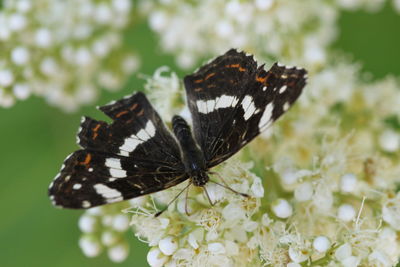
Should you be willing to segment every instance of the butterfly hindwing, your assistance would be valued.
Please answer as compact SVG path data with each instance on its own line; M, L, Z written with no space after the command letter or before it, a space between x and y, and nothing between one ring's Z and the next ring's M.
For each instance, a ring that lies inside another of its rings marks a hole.
M208 162L208 167L210 168L220 163L233 155L261 132L270 126L272 122L278 119L284 112L288 110L300 94L305 84L306 71L302 69L284 67L275 63L269 71L265 71L263 66L257 67L256 61L250 56L235 50L231 50L199 69L196 73L185 77L185 85L190 110L192 115L195 137L202 148ZM207 79L212 73L216 73L212 77ZM230 81L224 83L218 81Z
M49 194L52 198L55 205L68 208L86 208L128 199L161 190L177 184L187 179L181 159L179 146L164 125L159 116L142 93L137 93L130 97L99 108L114 120L111 124L89 118L83 118L78 135L78 142L83 149L75 152L66 159L60 173L54 180L49 189Z

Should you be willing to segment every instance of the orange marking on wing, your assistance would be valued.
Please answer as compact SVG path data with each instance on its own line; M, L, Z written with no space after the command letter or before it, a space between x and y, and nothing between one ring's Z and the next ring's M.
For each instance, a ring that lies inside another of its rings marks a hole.
M215 73L212 73L208 74L205 78L205 80L207 80L213 76L215 75Z
M93 129L94 133L93 136L93 140L97 138L98 134L97 132L101 126L101 124L97 124Z
M132 111L137 108L138 104L136 103L132 105L129 109Z
M125 110L123 111L122 111L117 114L116 115L117 119L118 118L127 113L129 112Z
M90 163L91 159L91 155L89 152L86 156L84 161L83 162L79 162L80 165L88 165Z
M257 81L261 83L265 83L265 82L267 78L268 77L258 77L257 75L256 80Z
M142 109L138 114L137 112L137 116L142 116L144 113L144 109Z
M195 80L194 83L199 83L203 82L203 79L197 79L199 80Z
M94 132L98 131L98 130L101 126L101 124L97 124L93 129L93 131L96 131Z
M197 88L195 88L194 91L197 92L201 91L203 88L199 87Z
M246 69L240 66L241 65L237 63L237 64L226 65L225 67L230 68L238 68L239 71L242 72L246 71Z
M217 86L215 84L211 84L206 86L208 87L206 88L213 88Z

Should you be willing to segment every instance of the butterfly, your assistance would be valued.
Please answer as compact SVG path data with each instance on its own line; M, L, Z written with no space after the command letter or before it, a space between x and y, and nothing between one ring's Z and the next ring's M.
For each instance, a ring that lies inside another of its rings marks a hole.
M83 209L130 199L163 190L189 180L189 185L203 187L209 180L210 170L232 156L268 127L290 108L300 95L306 83L307 73L303 68L287 67L275 63L268 71L264 70L264 65L259 66L251 55L232 49L199 68L195 73L184 77L184 86L186 90L187 104L191 114L192 127L180 116L173 116L172 121L172 133L165 125L142 91L99 108L113 120L111 124L84 116L77 138L81 148L67 157L59 173L50 185L48 193L54 205L64 208Z

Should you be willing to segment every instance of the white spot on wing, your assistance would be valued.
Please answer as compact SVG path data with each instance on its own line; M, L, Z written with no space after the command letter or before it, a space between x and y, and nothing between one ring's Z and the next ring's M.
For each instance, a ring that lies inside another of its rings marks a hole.
M208 100L207 103L207 109L208 113L214 111L215 109L215 100Z
M82 184L78 183L73 185L73 189L76 190L80 189L82 186Z
M285 85L281 87L279 91L279 94L281 94L285 92L287 88L287 85Z
M274 107L272 102L266 106L266 107L261 117L258 125L260 132L263 131L271 124L272 120L272 112Z
M96 193L100 195L104 198L105 198L108 203L119 201L123 199L122 196L122 194L117 190L109 187L103 184L96 184L95 183L94 188L96 191Z
M131 136L127 138L124 140L124 144L120 147L121 154L128 156L129 154L129 152L131 152L140 144L144 142L140 140L134 135L131 135ZM124 152L126 153L123 153Z
M117 169L110 168L109 171L110 171L110 175L113 177L118 178L123 178L127 177L126 172L125 170Z
M207 114L214 111L215 110L221 108L235 107L238 103L239 99L234 96L224 95L215 99L204 101L199 99L196 103L198 110L200 113Z
M155 136L156 130L154 125L152 121L149 120L146 125L146 129L145 129L148 134L149 134L150 138Z
M209 113L207 111L207 105L205 101L200 100L196 102L197 107L199 112L205 114Z
M242 101L241 105L245 113L244 112L244 117L246 121L255 113L256 109L256 108L254 104L253 99L250 95L246 95Z
M129 152L131 152L135 150L137 146L143 143L151 138L155 136L156 130L155 126L151 120L149 120L146 124L145 128L140 130L136 135L132 135L124 140L124 144L119 148L120 150L120 154L124 156L129 156Z
M290 106L289 102L285 102L285 104L283 106L283 111L287 111L288 110Z
M115 178L122 178L126 177L126 171L122 169L121 162L121 160L116 158L109 158L107 159L106 160L106 166L110 168L110 175Z
M122 169L120 159L116 158L107 158L105 164L107 167L117 169Z
M137 138L142 139L140 140L146 141L150 139L152 137L154 137L156 130L154 125L152 121L150 119L146 124L145 129L142 129L136 134Z
M222 97L217 98L216 102L217 102L216 106L214 107L217 109L221 108L234 107L236 106L239 100L239 99L234 96L224 95L220 96Z
M82 200L82 207L85 208L89 208L91 205L92 204L88 201L84 200L83 202Z

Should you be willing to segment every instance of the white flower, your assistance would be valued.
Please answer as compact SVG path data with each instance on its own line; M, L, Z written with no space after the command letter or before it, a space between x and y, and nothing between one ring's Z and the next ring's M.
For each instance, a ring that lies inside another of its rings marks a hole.
M397 194L396 198L388 199L384 204L382 208L382 216L383 220L396 230L400 230L400 194Z
M88 215L84 215L80 217L79 222L79 227L82 232L87 233L93 232L95 229L96 219L92 216Z
M349 204L342 204L338 209L338 218L343 221L347 222L352 220L355 218L356 214L356 212L353 206Z
M108 231L104 232L103 231L101 238L102 243L107 246L110 246L114 244L118 241L118 236L112 232Z
M208 245L208 249L211 253L218 254L224 254L226 251L224 245L218 242L212 242L214 243L209 243Z
M21 84L15 84L13 87L13 93L17 99L21 99L22 100L27 98L30 94L30 90L28 85L23 83Z
M375 250L369 255L368 260L372 263L380 264L383 266L392 266L393 263L391 261L388 257L388 256L383 253L379 251Z
M302 183L298 186L297 186L295 190L294 195L296 199L297 200L301 202L310 200L312 198L313 192L313 188L311 183L309 182L305 182L303 183Z
M125 260L127 258L129 251L127 247L127 246L122 245L118 245L108 249L108 257L114 262L121 262Z
M345 193L349 193L353 192L356 188L357 184L357 178L354 174L350 173L346 174L341 177L340 185L341 191Z
M379 142L382 149L388 152L394 152L398 150L399 150L400 144L400 135L397 133L391 130L386 130L380 135Z
M162 253L159 248L153 248L148 252L147 256L147 260L150 266L153 267L160 267L164 265L168 259L168 257L163 254Z
M0 86L6 87L11 85L14 81L14 76L10 70L6 69L4 70L0 70Z
M340 246L340 247L336 249L335 253L335 257L340 261L342 261L346 259L347 258L351 257L352 253L352 249L350 245L347 243L344 244Z
M279 199L272 204L272 209L276 216L280 218L287 218L291 216L293 212L293 208L292 207L287 200L283 199Z
M309 256L307 252L298 248L291 246L289 248L289 256L291 260L297 263L299 263L305 261Z
M15 47L11 52L11 58L13 62L17 65L21 65L25 64L29 61L30 55L28 49L24 48L26 47Z
M129 221L130 221L127 215L122 215L122 214L114 217L113 222L113 228L118 231L126 231L128 229L129 225Z
M177 250L178 246L177 242L175 238L171 236L168 236L160 240L158 245L161 252L166 255L171 255Z
M315 238L313 242L313 246L315 250L321 253L323 253L325 252L330 248L331 244L330 239L325 236L319 236Z
M35 35L35 39L37 46L44 48L48 47L51 45L52 39L52 35L49 29L43 28L41 28L37 30Z
M79 242L79 244L84 254L88 257L94 257L98 255L101 251L101 247L99 243L89 237L82 237Z

